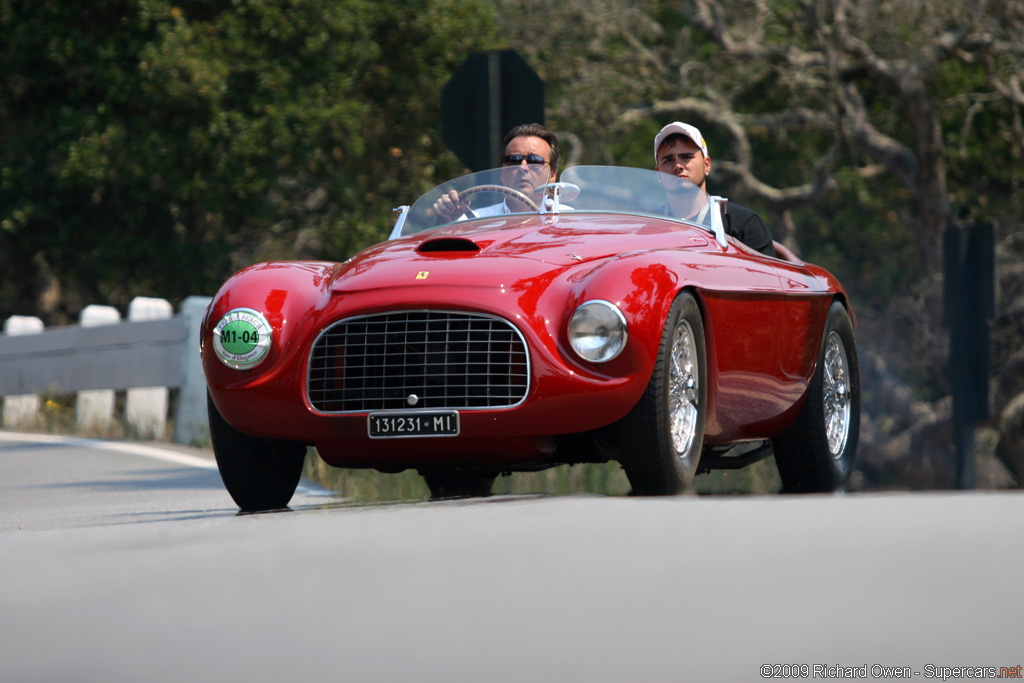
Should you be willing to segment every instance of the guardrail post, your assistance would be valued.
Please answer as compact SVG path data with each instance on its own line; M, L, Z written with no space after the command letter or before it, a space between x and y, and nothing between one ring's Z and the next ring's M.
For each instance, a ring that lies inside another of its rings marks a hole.
M102 389L100 390L86 390L78 392L76 403L76 428L80 431L107 430L113 419L115 403L115 391ZM91 327L116 323L120 322L120 315L116 308L109 306L89 305L82 310L79 317L79 324L83 327Z
M2 399L3 425L4 429L15 429L29 427L39 418L40 399L37 394L18 396L9 396ZM42 320L33 316L13 316L4 321L3 333L10 336L42 333L44 327Z
M129 389L126 393L125 414L125 423L129 434L141 438L163 439L166 430L169 391L167 387L146 387ZM129 303L128 316L129 321L138 321L170 318L173 314L173 308L167 300L158 298L136 297Z
M207 308L212 301L212 297L190 296L182 302L180 313L188 319L188 334L183 361L184 378L179 393L173 441L189 445L206 445L210 443L207 409L207 390L199 350L201 324Z

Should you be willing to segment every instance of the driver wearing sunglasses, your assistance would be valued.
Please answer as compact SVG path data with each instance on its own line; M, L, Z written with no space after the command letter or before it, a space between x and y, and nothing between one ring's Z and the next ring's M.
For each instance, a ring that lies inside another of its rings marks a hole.
M507 133L504 139L501 178L503 184L528 196L534 195L536 188L553 181L557 178L559 153L557 137L540 124L531 123L517 126ZM439 199L433 206L434 214L443 222L451 222L463 216L485 217L530 210L527 206L512 196L499 203L479 208L470 208L468 200L461 200L454 190Z

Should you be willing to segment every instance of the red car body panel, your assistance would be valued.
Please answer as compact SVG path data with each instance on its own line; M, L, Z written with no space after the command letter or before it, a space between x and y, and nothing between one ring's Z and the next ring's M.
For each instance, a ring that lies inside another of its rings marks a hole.
M650 379L666 316L675 296L684 288L694 292L703 310L708 363L705 443L716 444L775 437L790 425L799 410L816 363L827 312L833 300L847 301L845 292L833 276L817 266L761 256L730 240L725 248L701 228L655 217L567 212L559 215L510 215L458 223L376 245L346 262L277 262L257 264L235 274L220 289L209 308L202 331L203 361L211 397L222 416L235 428L250 435L312 443L329 465L395 471L425 465L474 465L509 468L556 457L558 437L599 429L622 419L638 401ZM306 395L310 348L320 332L340 319L379 312L412 309L457 310L491 314L512 322L527 341L532 376L527 399L515 408L460 410L461 432L457 437L369 439L367 413L327 414L315 410ZM568 346L567 325L578 305L597 298L616 304L628 321L629 339L623 354L600 365L581 360ZM234 370L223 365L212 351L212 327L230 310L242 307L260 310L273 328L273 345L266 360L253 370Z

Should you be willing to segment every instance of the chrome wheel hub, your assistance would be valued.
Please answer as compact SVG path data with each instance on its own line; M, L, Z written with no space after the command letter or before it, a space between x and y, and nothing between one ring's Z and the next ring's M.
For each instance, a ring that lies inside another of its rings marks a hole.
M687 320L680 320L673 333L669 386L669 425L673 448L680 458L684 458L690 453L695 437L698 421L699 371L693 331Z
M847 354L841 337L837 331L831 331L826 341L823 375L824 406L824 418L828 445L833 458L838 459L843 453L851 427L851 395Z

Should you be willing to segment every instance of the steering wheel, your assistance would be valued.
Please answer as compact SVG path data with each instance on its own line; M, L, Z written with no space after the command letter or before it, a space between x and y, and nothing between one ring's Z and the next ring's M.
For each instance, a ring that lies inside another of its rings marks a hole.
M539 211L538 205L525 194L517 190L503 186L502 185L480 185L469 188L459 193L460 200L466 197L485 192L494 192L504 194L512 197L524 203L531 209L535 211Z

